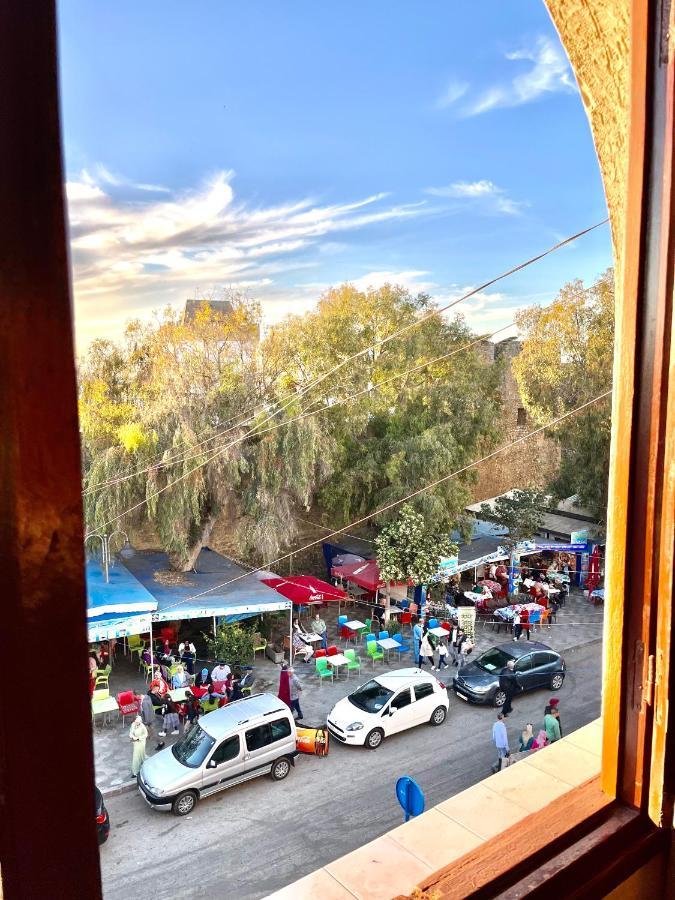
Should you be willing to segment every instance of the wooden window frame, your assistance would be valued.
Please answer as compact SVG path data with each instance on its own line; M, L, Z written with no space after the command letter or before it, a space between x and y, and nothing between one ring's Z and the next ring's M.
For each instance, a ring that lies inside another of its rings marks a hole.
M13 677L57 645L59 658L58 698L48 712L17 704L9 690L0 692L0 863L5 897L100 898L100 874L94 822L94 771L87 684L83 534L77 405L59 115L55 0L0 0L0 211L0 418L4 432L0 447L0 556L6 569L2 599L3 666ZM672 822L675 761L672 715L667 702L673 674L670 634L672 607L675 419L673 337L674 199L672 178L674 78L670 0L632 0L630 149L625 238L618 296L610 497L603 707L604 731L602 785L610 802L584 814L584 791L562 799L579 807L580 821L551 838L551 808L530 818L533 843L524 850L522 839L498 852L509 864L499 872L491 865L488 847L473 855L477 881L471 881L473 896L510 896L525 884L535 894L566 883L576 885L576 896L591 896L581 875L592 873L595 887L609 888L662 848ZM616 860L617 835L630 838L633 857L621 867ZM49 743L49 765L45 765L41 726L56 724L57 715L63 723ZM437 873L434 884L442 897L451 880L450 873Z

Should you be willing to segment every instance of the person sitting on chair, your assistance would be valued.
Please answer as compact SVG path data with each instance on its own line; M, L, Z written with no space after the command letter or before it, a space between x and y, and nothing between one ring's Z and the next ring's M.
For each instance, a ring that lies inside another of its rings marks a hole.
M172 688L177 689L187 687L189 682L188 676L181 665L178 665L175 673L172 678Z
M305 637L298 622L296 620L293 627L293 647L294 655L301 654L303 655L303 660L306 664L311 659L314 654L313 648L310 642Z

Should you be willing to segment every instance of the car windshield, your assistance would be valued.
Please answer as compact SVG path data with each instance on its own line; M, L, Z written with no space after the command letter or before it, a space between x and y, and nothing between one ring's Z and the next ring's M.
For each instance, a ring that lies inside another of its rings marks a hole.
M371 713L375 713L381 710L388 701L394 692L389 690L373 679L348 696L349 701L359 709Z
M199 725L195 725L189 730L188 734L174 744L171 749L174 756L180 763L191 768L198 768L203 762L209 752L215 743L215 739L205 732Z
M514 658L499 648L492 648L484 653L476 660L476 664L481 668L489 672L493 672L502 669L506 666L508 661Z

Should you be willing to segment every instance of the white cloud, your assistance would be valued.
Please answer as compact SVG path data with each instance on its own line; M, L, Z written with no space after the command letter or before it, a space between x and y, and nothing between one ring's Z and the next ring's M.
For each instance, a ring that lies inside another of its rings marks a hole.
M201 188L160 199L145 193L121 197L119 188L140 187L107 170L97 167L68 181L67 188L78 339L85 342L100 333L111 334L110 321L116 318L118 334L127 318L171 302L181 302L198 290L209 291L225 287L259 289L262 301L279 274L316 265L297 256L309 248L319 251L325 237L378 224L415 217L428 213L424 203L398 205L384 202L388 195L382 193L344 204L320 205L309 197L286 204L254 207L237 199L232 184L233 172L222 171Z
M528 70L517 75L504 84L491 86L469 102L462 111L465 116L474 116L499 107L514 107L531 102L548 93L569 92L577 91L568 61L561 46L548 37L539 36L533 46L505 54L506 59L513 62L526 61L532 63Z
M472 182L455 182L445 186L426 188L425 193L435 197L459 199L472 202L476 208L484 212L492 213L496 212L508 215L519 215L526 204L522 201L516 201L508 197L507 192L489 180L484 179Z
M466 94L470 85L466 82L460 82L452 79L448 84L442 94L436 100L435 105L437 109L444 109L449 107Z

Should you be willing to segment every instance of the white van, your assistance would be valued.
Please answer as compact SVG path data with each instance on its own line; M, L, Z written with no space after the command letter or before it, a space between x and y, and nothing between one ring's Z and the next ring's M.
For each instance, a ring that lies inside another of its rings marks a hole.
M233 702L200 718L185 735L174 744L145 760L137 777L139 790L146 801L153 809L172 810L175 815L184 816L192 811L198 800L242 782L269 773L273 780L281 780L287 776L297 754L295 721L288 706L268 692Z

